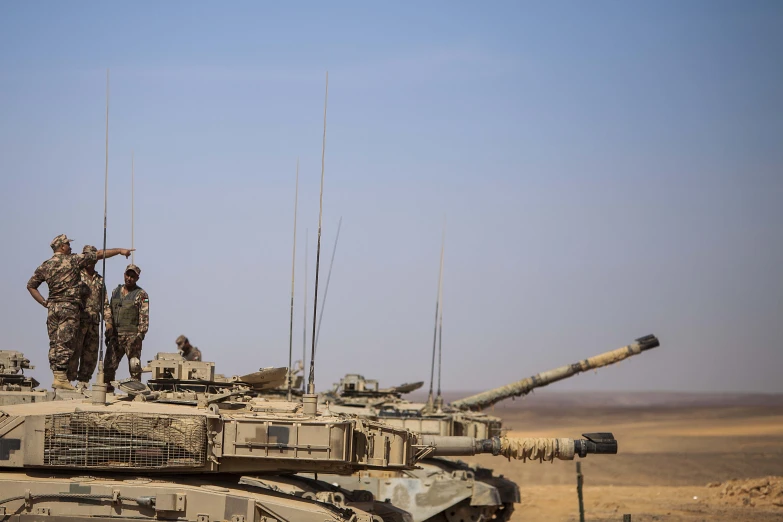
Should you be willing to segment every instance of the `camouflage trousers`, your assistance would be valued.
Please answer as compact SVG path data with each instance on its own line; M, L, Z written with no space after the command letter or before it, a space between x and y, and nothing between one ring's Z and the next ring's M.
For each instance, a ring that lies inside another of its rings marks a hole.
M73 353L75 341L79 327L80 311L79 304L63 302L48 303L47 328L50 346L48 355L50 367L53 371L67 371L69 362Z
M98 361L99 343L99 324L95 322L95 319L83 316L81 320L74 344L73 354L70 359L67 373L67 377L69 381L77 380L81 382L89 382L92 376Z
M120 333L107 338L106 341L107 349L104 361L104 382L108 384L115 379L115 375L123 356L127 356L130 371L130 359L134 357L141 359L142 341L136 334L128 334ZM131 372L131 377L136 380L141 380L141 372Z

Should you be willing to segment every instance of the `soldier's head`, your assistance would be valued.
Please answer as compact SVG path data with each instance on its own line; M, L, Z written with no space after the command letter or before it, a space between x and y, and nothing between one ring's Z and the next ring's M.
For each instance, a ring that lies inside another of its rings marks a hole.
M74 240L68 238L66 234L60 234L54 238L50 244L50 246L55 253L71 254L71 249L70 242Z
M126 287L131 289L135 287L140 275L141 269L137 265L131 264L126 267L124 275L124 281Z
M83 254L91 253L93 254L97 254L97 248L91 245L85 245L83 248ZM87 264L87 268L93 270L95 267L97 260L96 258L96 261L94 261L88 265Z
M182 335L181 335L176 339L176 343L177 345L179 350L183 352L188 352L191 347L189 340L186 336Z

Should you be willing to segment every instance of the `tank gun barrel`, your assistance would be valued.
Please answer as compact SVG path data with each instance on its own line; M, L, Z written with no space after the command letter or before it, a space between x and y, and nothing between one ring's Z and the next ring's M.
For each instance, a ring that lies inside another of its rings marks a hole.
M477 439L470 437L439 436L431 435L422 437L423 444L434 448L432 456L468 456L485 453L504 456L510 459L523 460L553 461L554 459L567 460L573 460L577 456L584 457L588 454L616 454L618 447L617 442L611 433L590 433L582 435L586 439L554 438L529 438L495 437L487 439Z
M519 381L455 401L450 406L460 410L481 410L508 398L526 395L535 389L591 369L595 369L617 363L627 358L659 346L660 342L656 336L651 334L637 339L634 343L575 363L537 374Z

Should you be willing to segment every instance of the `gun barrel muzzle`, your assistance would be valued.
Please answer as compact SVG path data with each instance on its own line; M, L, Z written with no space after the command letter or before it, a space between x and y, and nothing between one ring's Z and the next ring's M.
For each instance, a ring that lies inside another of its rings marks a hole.
M640 347L640 351L645 351L660 346L660 341L655 335L651 334L636 339L636 343L638 343Z
M606 432L600 432L598 433L589 433L581 435L586 439L575 440L575 453L584 458L588 453L599 454L617 454L618 450L618 444L612 433Z

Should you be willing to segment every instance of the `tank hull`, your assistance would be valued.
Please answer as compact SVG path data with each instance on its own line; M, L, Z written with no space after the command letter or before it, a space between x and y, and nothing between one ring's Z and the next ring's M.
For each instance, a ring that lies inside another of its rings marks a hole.
M69 474L0 471L0 515L5 515L4 520L14 522L32 522L44 516L53 522L79 521L108 522L172 519L191 522L230 521L235 522L260 522L264 520L294 520L306 522L340 522L354 520L365 522L380 522L381 518L355 506L345 505L340 507L278 491L266 490L240 484L237 479L229 480L212 477L208 480L198 477L170 477L124 476L120 479L104 474L92 474L88 477Z
M426 459L420 463L421 469L399 473L377 472L364 472L347 476L318 474L318 479L352 492L362 491L370 493L376 500L389 502L396 507L409 513L414 522L422 522L439 519L453 511L455 517L467 520L489 520L502 511L504 506L497 488L474 478L471 472L458 471L454 473L445 473L438 467L428 463L431 459Z

